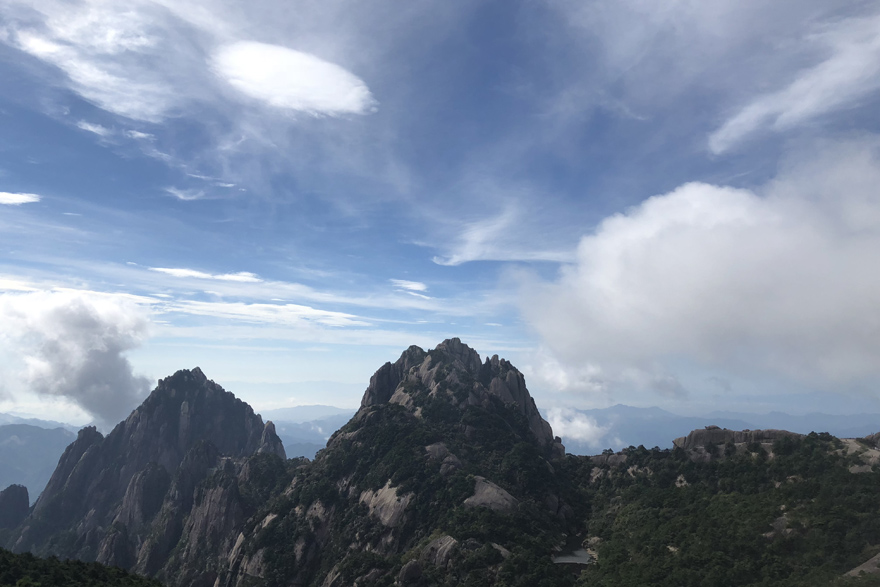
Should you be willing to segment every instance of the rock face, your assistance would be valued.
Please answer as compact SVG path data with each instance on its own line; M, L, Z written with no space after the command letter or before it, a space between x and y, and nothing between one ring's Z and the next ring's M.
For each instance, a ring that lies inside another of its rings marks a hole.
M251 408L210 380L198 368L178 372L162 380L142 405L105 437L93 427L84 428L62 456L55 471L31 513L19 526L10 545L14 550L103 562L151 575L184 577L189 565L201 565L206 557L213 559L224 548L222 536L234 531L244 521L244 507L238 493L239 478L248 458L261 452L284 460L284 449L271 423L264 424ZM175 568L172 573L165 569L173 550ZM201 488L209 477L215 482L211 489ZM174 548L183 541L186 548Z
M475 479L475 487L473 495L464 500L464 505L471 507L485 507L492 510L499 511L507 511L515 508L518 502L512 495L497 485L489 481L482 477L477 476Z
M14 528L20 524L27 516L29 511L29 498L27 488L21 485L11 485L0 492L0 529L9 528Z
M771 443L784 437L799 438L804 436L788 431L771 429L765 430L751 430L737 431L720 428L716 426L710 426L703 429L694 430L685 437L678 438L673 441L674 446L688 450L704 447L710 444L724 444L731 442L738 444L755 442L760 443Z
M489 406L492 396L512 406L525 418L534 437L543 446L552 451L554 457L564 457L564 448L559 440L554 438L550 425L543 419L526 387L524 376L506 360L494 356L482 362L478 353L456 338L445 341L428 353L416 346L409 347L395 363L386 363L373 376L361 402L362 409L394 402L415 411L413 396L414 390L425 390L430 397L445 393L450 389L467 384L467 396L459 402L460 407L471 405Z

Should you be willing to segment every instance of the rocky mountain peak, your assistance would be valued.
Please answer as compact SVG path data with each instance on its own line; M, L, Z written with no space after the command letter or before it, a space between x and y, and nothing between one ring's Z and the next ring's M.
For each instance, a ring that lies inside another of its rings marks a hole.
M524 376L512 364L496 355L483 362L477 352L455 337L442 342L432 350L426 351L416 346L409 347L396 362L383 365L372 377L361 403L361 411L388 403L401 405L410 410L418 417L422 416L421 404L427 399L445 399L463 411L468 406L490 407L494 399L516 408L527 421L530 430L540 445L552 449L556 457L564 454L564 449L558 439L554 439L551 427L541 416L526 386Z
M161 380L147 399L105 437L92 426L80 430L77 439L65 450L53 475L30 515L24 521L13 545L15 549L93 560L155 572L180 538L182 520L193 506L193 490L204 479L220 470L234 471L246 458L265 454L285 459L285 451L272 423L264 423L251 407L206 377L199 368L177 372ZM60 533L69 538L62 544L52 538Z

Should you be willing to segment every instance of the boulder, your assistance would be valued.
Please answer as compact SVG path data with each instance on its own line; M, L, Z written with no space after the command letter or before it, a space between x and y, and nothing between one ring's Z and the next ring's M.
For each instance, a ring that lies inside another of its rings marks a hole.
M464 500L464 505L468 507L484 507L496 511L508 511L515 508L518 504L518 500L505 490L497 485L480 476L476 476L474 494Z

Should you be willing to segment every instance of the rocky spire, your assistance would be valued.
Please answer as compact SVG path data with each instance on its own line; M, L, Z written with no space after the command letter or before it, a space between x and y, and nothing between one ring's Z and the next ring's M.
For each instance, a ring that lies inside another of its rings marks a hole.
M553 435L550 425L542 418L526 386L524 376L512 364L496 355L482 363L479 354L456 337L442 342L432 350L427 352L416 346L409 347L396 362L383 365L373 376L361 402L362 409L388 403L400 404L415 411L414 395L424 393L433 396L443 395L454 399L456 390L466 394L465 399L455 400L462 409L468 405L487 405L491 395L505 403L514 405L528 422L531 432L543 447L552 447L556 457L564 453L564 449Z

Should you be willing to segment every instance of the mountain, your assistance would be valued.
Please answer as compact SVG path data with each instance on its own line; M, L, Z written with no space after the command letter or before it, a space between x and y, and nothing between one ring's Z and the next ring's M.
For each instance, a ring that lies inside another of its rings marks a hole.
M83 429L63 454L48 486L29 514L15 485L0 494L0 539L17 551L100 562L159 579L169 586L218 587L478 586L511 587L765 585L786 587L880 585L880 501L880 433L859 439L839 439L824 433L799 434L782 430L728 430L714 425L676 434L672 449L633 447L588 457L568 454L538 410L518 369L498 356L484 359L456 338L427 351L413 346L374 373L356 415L332 435L315 459L287 458L274 426L195 369L164 378L146 401L105 437L92 428Z
M234 532L248 515L267 478L251 484L248 479L259 477L267 461L284 469L284 451L271 423L264 424L249 406L207 379L198 368L163 379L142 405L104 437L94 427L83 428L63 454L43 494L9 543L15 551L101 562L165 579L171 572L175 577L204 576L203 551L215 557L226 534Z
M541 416L527 390L521 372L497 356L482 361L477 353L454 338L429 351L410 346L395 363L386 363L372 377L356 416L334 435L312 463L297 470L289 491L259 514L238 537L227 573L220 575L218 585L322 585L327 586L387 584L463 584L469 579L483 585L491 576L532 578L557 583L571 573L550 563L552 549L564 541L564 530L576 524L578 503L562 469L565 465L564 449Z
M0 413L0 426L11 424L23 424L40 428L49 429L61 428L76 433L80 427L65 423L55 421L38 419L31 417L24 417L6 413Z
M357 414L335 434L314 461L280 459L282 449L271 423L264 425L251 409L205 377L200 370L181 371L163 380L147 400L106 437L87 427L68 448L33 511L7 538L14 550L107 563L158 578L172 585L352 585L358 577L373 584L420 576L454 584L476 574L515 576L523 564L545 578L569 576L549 560L553 547L563 542L565 529L577 522L580 504L564 473L564 449L541 417L519 371L497 356L486 360L455 338L427 351L409 347L396 362L382 366L371 379Z
M76 434L64 428L47 429L25 424L9 424L0 426L0 488L15 484L26 486L33 499L39 496L48 482L65 448L76 438Z

